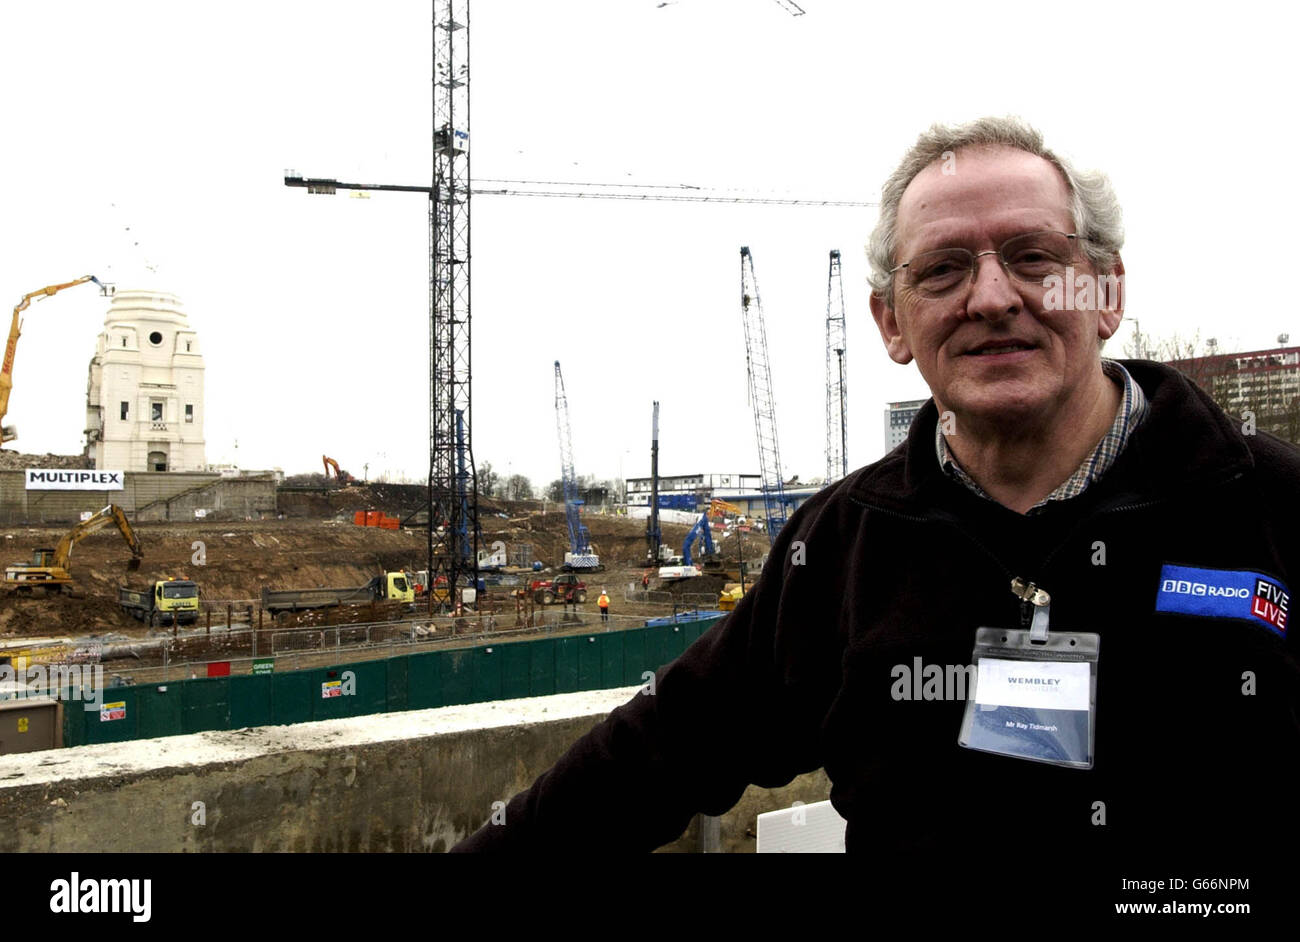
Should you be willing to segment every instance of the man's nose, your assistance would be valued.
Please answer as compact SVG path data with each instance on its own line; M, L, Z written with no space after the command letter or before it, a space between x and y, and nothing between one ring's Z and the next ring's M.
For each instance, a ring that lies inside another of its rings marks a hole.
M966 305L968 315L990 321L996 321L1022 312L1022 298L1012 283L997 254L989 251L976 257L974 281Z

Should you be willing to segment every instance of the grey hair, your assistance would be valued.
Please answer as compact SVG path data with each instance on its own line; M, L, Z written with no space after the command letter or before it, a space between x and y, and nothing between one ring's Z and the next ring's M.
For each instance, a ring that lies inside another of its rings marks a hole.
M866 248L872 272L869 279L873 294L892 307L894 299L890 270L896 266L898 209L905 189L921 171L941 159L947 159L962 148L978 146L999 146L1022 150L1047 160L1061 172L1071 197L1071 213L1082 251L1099 274L1113 272L1114 259L1123 245L1122 211L1109 179L1101 171L1080 171L1067 160L1045 147L1041 132L1015 117L986 117L963 125L951 126L935 124L921 135L883 185L878 221Z

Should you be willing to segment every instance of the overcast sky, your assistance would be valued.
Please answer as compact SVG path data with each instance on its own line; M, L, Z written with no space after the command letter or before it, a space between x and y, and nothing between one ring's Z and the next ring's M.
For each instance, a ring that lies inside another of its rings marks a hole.
M1294 14L1282 4L887 4L801 0L806 16L793 17L772 0L473 0L471 24L471 167L474 178L692 185L769 196L870 200L914 136L931 122L1018 113L1079 164L1109 172L1126 211L1127 323L1109 349L1118 356L1138 317L1143 333L1217 336L1221 349L1269 347L1281 331L1300 341L1288 256L1296 244ZM427 185L431 169L430 3L232 2L219 5L110 1L0 6L0 126L4 126L0 300L84 274L179 295L206 352L207 460L296 473L319 470L322 451L352 471L424 479L427 469L427 200L418 194L319 197L282 185L283 170L371 182ZM634 203L486 196L473 199L474 457L543 484L559 476L551 364L561 359L569 394L577 472L613 477L648 474L651 400L661 400L661 473L758 471L739 303L739 246L752 248L767 323L784 471L807 479L824 474L824 328L828 251L842 250L848 320L849 459L854 468L882 456L884 403L928 394L917 372L887 359L868 311L864 249L875 209ZM19 344L9 416L24 452L81 452L87 370L107 304L88 286L34 305Z

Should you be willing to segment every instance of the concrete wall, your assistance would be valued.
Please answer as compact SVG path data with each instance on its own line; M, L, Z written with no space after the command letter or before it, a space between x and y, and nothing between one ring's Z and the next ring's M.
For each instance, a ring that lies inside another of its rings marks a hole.
M215 732L0 757L0 818L12 824L0 832L0 852L357 851L445 851L488 819L493 804L528 786L576 740L639 689L626 688L229 732ZM721 823L723 851L752 851L757 813L827 798L830 786L820 771L773 791L751 788ZM697 851L698 837L694 826L665 851ZM201 801L204 823L196 823Z
M218 511L221 519L244 519L248 517L270 516L276 513L276 483L271 476L252 478L221 478L218 474L194 472L126 472L123 489L102 491L26 490L25 472L21 470L0 470L0 525L31 524L74 524L82 511L96 511L110 503L118 503L134 520L194 520L193 509L200 508ZM138 517L137 510L148 507Z

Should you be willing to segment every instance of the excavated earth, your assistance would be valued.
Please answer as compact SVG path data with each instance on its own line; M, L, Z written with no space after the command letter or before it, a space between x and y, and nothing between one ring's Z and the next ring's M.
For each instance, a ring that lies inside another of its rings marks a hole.
M199 584L205 608L213 609L213 624L224 624L227 605L237 613L257 608L262 588L308 588L324 586L359 586L384 570L425 568L427 539L423 528L392 530L354 525L351 514L358 509L386 509L396 514L410 506L409 495L387 494L380 485L322 490L294 501L295 518L232 522L143 523L136 526L144 551L141 569L131 573L127 546L115 529L105 529L84 539L73 548L69 567L76 584L74 596L14 595L0 589L0 642L34 636L122 640L146 638L150 630L117 607L117 588L123 584L138 585L162 579L191 578ZM708 605L707 596L715 598L726 579L711 575L662 586L652 572L653 601L628 601L624 587L640 588L645 552L644 522L611 515L584 514L584 521L606 570L584 578L590 590L583 611L596 612L595 601L602 589L608 590L613 614L643 617L667 614L684 605ZM561 563L568 544L565 516L552 501L544 513L540 501L480 501L480 521L485 548L500 540L509 552L530 544L530 557L547 567L540 576L528 572L523 578L549 578ZM34 548L55 546L66 529L19 527L0 530L0 563L28 561ZM513 618L516 604L509 587L488 587L492 608ZM662 529L665 543L679 548L688 528L666 524Z

